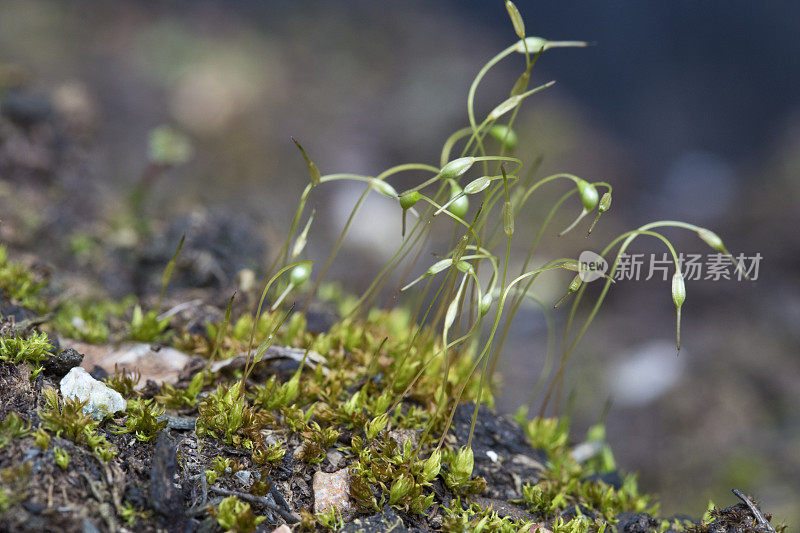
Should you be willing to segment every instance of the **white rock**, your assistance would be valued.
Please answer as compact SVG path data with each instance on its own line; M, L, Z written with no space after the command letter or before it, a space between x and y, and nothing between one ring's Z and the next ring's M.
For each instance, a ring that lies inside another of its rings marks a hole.
M94 378L84 369L80 367L75 367L60 381L60 389L63 397L76 398L81 401L88 400L84 408L84 413L98 420L111 415L118 411L126 410L127 403L121 394Z

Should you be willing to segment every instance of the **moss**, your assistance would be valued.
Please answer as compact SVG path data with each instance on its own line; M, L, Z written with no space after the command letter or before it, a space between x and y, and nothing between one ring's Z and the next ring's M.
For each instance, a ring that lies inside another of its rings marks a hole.
M40 364L54 348L48 337L45 333L37 332L31 333L26 336L16 332L9 335L0 336L0 361L13 364L20 363L26 363L32 368L33 372L32 378L36 376L41 372L42 368Z
M157 310L150 310L144 313L139 305L135 304L127 335L129 339L141 342L160 342L168 340L170 335L167 329L169 325L170 321L169 317L163 318L159 318L159 314Z
M179 389L167 383L163 383L160 394L156 396L156 400L167 408L178 409L189 407L193 407L197 402L198 396L203 387L205 379L205 372L199 372L192 377L189 386L185 389Z
M15 467L10 467L0 470L0 516L12 506L26 499L28 492L28 484L32 467L31 462L27 462Z
M31 427L30 423L19 417L15 412L11 411L6 416L0 423L0 449L1 449L10 444L13 439L25 437L30 434Z
M51 323L55 330L62 336L95 344L107 342L111 333L110 323L112 319L119 319L133 304L134 298L128 297L119 301L107 300L93 300L82 302L68 300L59 306L53 318Z
M593 475L609 473L615 469L613 456L605 443L596 440L605 436L601 425L589 429L588 440L598 442L599 453L582 464L575 460L567 443L568 425L564 419L551 419L535 418L524 426L527 435L533 444L546 452L548 459L541 481L535 484L526 484L523 488L523 502L530 511L541 516L555 516L569 508L587 508L598 514L603 521L614 524L617 515L623 512L644 512L655 514L658 506L651 503L651 497L639 494L635 476L625 475L620 489L614 488Z
M152 511L137 509L131 502L125 502L122 506L120 516L129 527L133 527L140 521L144 521L149 520L152 516Z
M107 386L120 393L123 397L128 398L136 396L135 388L138 384L141 378L141 374L135 370L120 369L117 367L112 375L108 376L104 381Z
M0 244L0 289L6 297L20 305L41 314L45 313L47 309L47 302L41 295L42 289L46 287L47 282L23 265L9 260L7 248Z
M164 414L164 408L152 400L147 400L139 398L128 400L126 413L128 414L123 427L114 427L111 431L117 434L133 433L137 440L144 442L152 441L157 435L160 430L167 426L166 420L159 421L158 418Z
M452 500L450 505L444 508L445 517L441 531L451 533L460 533L465 531L482 532L515 533L528 530L535 523L531 521L516 520L506 517L502 517L490 508L485 509L477 505L464 502L459 497Z
M108 461L116 455L116 451L107 440L106 437L97 432L100 422L84 414L83 409L85 403L73 398L60 399L58 393L55 389L44 389L42 392L45 398L46 406L39 414L45 429L55 432L57 436L68 438L77 444L83 444L104 461Z
M257 526L267 518L265 517L258 517L252 511L249 504L241 501L236 496L229 496L222 500L216 510L216 515L217 523L226 531L236 533L250 533L256 530Z
M61 448L56 446L53 449L55 463L64 470L67 470L70 460L69 456L67 452Z

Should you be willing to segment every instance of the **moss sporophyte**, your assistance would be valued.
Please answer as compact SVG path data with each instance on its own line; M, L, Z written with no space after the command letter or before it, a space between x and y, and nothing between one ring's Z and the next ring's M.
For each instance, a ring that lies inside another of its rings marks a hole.
M467 92L466 126L445 139L438 162L399 164L373 176L345 173L323 174L300 143L294 139L310 175L284 240L266 274L262 293L230 297L222 320L208 324L205 335L170 328L170 318L159 313L183 240L163 273L160 297L154 309L135 306L124 336L141 341L166 343L206 359L203 365L180 387L166 383L152 400L141 397L134 374L117 373L106 381L128 399L125 418L109 428L122 437L148 444L165 425L165 409L197 411L196 436L235 451L266 478L286 456L288 438L300 441L291 454L306 466L323 462L335 446L351 472L350 496L360 512L374 512L389 506L410 514L426 514L445 486L452 498L443 508L442 530L514 531L534 525L532 519L502 517L470 500L487 485L477 476L473 442L480 403L493 404L494 373L515 315L523 304L541 308L550 331L542 352L544 370L533 390L543 398L534 419L519 418L531 443L548 454L540 480L523 485L520 502L537 520L551 522L553 531L604 531L621 511L655 512L648 498L638 493L634 477L626 477L618 488L589 478L616 468L602 430L589 436L602 452L583 465L570 454L566 421L545 414L557 414L565 368L608 294L622 254L640 237L649 237L665 247L675 264L671 293L677 314L676 337L680 347L680 312L687 295L676 248L662 232L675 228L692 232L713 249L731 257L718 235L703 227L670 220L649 223L615 237L598 255L611 266L588 313L578 315L587 287L576 257L543 258L542 240L577 230L591 214L587 235L612 205L612 185L563 172L540 178L512 153L523 142L513 128L520 109L554 82L529 88L534 66L544 53L556 48L587 46L580 41L552 41L527 35L519 10L509 1L504 2L517 40L482 66ZM371 192L394 200L401 243L359 296L347 296L324 280L361 208ZM324 263L319 267L303 257L316 214L307 212L308 202L338 182L356 182L366 186ZM50 433L66 437L109 461L118 450L97 432L100 423L84 416L79 402L59 398L56 390L47 389L36 444L48 448ZM509 83L509 96L487 110L475 109L476 93L483 79L498 63L512 57L521 61L521 75ZM228 530L253 531L262 520L248 503L230 493L213 507L217 525ZM38 365L50 348L44 336L8 334L2 338L0 360ZM10 297L31 302L39 289L31 276L7 261L4 248L0 248L0 286ZM104 318L120 314L112 308L90 310L65 306L51 327L64 330L72 323L70 312L91 318L92 327L82 331L89 340L104 341L110 333L101 327ZM304 311L313 300L322 300L337 311L338 320L324 332L311 332ZM293 369L280 375L261 372L265 359L281 347L300 348ZM535 282L562 283L552 275L565 271L579 274L566 283L558 302L543 302L531 291ZM456 441L450 432L458 406L469 401L475 404L466 438ZM239 467L222 456L198 474L210 487ZM306 512L297 519L304 525L337 526L343 517L329 509L314 516ZM1 425L0 444L19 437L30 429L10 416ZM560 349L556 350L553 309L569 300ZM564 207L579 210L576 219L560 232L551 226ZM553 204L535 208L544 187L566 187ZM399 191L388 182L404 174L419 184ZM564 509L592 508L595 516L560 517ZM437 260L419 266L419 259L432 242L437 249ZM389 292L400 305L380 306L377 298ZM57 463L69 467L69 456L59 448ZM141 512L131 507L125 515L135 521ZM277 432L280 438L265 441L264 432ZM404 430L414 437L398 438ZM432 238L444 231L445 240Z

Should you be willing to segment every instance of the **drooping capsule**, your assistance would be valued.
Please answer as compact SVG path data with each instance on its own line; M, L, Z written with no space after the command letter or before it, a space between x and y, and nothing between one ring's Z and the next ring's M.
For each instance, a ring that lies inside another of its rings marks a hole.
M591 211L598 205L599 197L596 187L590 183L584 180L578 180L577 185L581 200L584 207L587 211Z
M523 94L527 89L529 85L530 81L530 69L526 69L517 79L510 92L509 96L515 96Z
M511 151L516 149L518 142L518 137L514 130L504 124L494 124L489 130L490 135L502 145L506 150Z
M722 239L714 232L705 228L700 228L697 232L698 236L708 245L713 249L721 253L727 253L727 250L723 243Z
M514 95L502 102L498 105L490 112L488 116L488 120L496 120L519 105L519 104L522 99L522 95Z
M599 204L598 209L602 214L609 210L612 202L612 197L610 193L606 191L601 198Z
M516 108L521 102L523 100L529 96L554 85L556 81L551 81L529 90L521 94L518 94L510 97L498 105L491 111L487 117L488 122L496 120L508 112Z
M454 179L464 174L471 168L475 161L475 157L463 157L450 161L441 168L440 173L441 178L446 179Z
M290 274L290 282L294 287L298 287L304 283L309 279L311 272L311 263L303 263L293 268Z
M678 270L673 274L671 289L673 301L676 307L677 323L676 329L677 345L678 352L680 349L680 335L681 313L681 308L686 298L686 293L684 279L682 273Z
M583 283L583 281L580 273L578 273L569 284L567 293L554 305L554 308L558 308L568 297L574 293L579 290Z
M514 218L513 209L512 205L510 201L505 201L503 205L502 212L503 227L504 231L509 238L513 235L514 231Z
M451 201L448 208L448 211L455 216L463 219L467 212L469 207L469 200L466 194L462 194L462 190L457 185L452 186Z
M491 293L487 293L480 297L480 304L479 306L480 316L486 315L490 309L493 302L493 297Z
M464 194L475 194L481 192L487 188L491 182L491 178L488 176L482 176L472 181L466 185L463 190Z
M396 190L388 183L382 180L375 179L371 179L370 181L377 192L387 197L392 198L397 198L398 194Z
M412 191L403 194L398 197L399 203L402 209L402 219L401 236L404 237L406 232L406 217L407 211L413 207L423 196L417 191Z
M399 196L399 201L400 205L403 210L407 210L414 206L421 198L422 196L419 192L415 191L411 191Z
M558 236L562 236L570 231L590 212L598 205L599 197L596 187L592 184L582 179L576 179L576 184L583 207L582 211L574 221L565 229Z
M600 199L598 206L598 211L596 216L589 228L588 233L590 234L599 220L600 216L604 213L610 208L612 199L610 192L606 192Z

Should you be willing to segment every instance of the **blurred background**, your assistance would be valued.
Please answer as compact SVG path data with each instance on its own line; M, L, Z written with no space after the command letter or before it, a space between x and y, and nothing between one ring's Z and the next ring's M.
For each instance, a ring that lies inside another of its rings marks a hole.
M52 263L91 273L114 294L140 293L147 282L130 273L150 264L162 268L183 231L208 262L195 272L198 284L220 285L243 266L257 267L279 246L308 176L290 136L298 137L322 171L372 174L405 161L437 164L442 143L451 132L466 125L466 93L471 80L486 61L516 39L501 1L328 1L62 2L4 0L0 5L0 209L0 240ZM556 79L558 85L526 101L515 127L520 139L517 155L528 163L541 156L541 177L559 170L614 184L614 205L588 241L579 232L558 240L554 230L571 219L568 207L543 245L542 257L600 248L619 233L655 219L681 219L714 229L734 253L763 256L757 281L687 281L681 353L674 355L674 310L667 281L617 282L603 311L571 361L567 381L575 438L603 417L621 469L640 471L641 488L659 494L664 514L701 515L709 498L724 506L734 504L731 487L751 493L777 518L800 524L800 233L800 62L800 4L795 2L707 1L644 2L636 0L598 2L518 0L529 34L554 40L579 39L595 43L591 48L547 51L534 69L534 83ZM362 288L399 243L399 208L374 199L366 204L330 276L354 292ZM546 329L540 312L520 311L500 365L504 381L497 408L508 413L527 402L542 366ZM125 252L134 239L122 214L148 172L148 133L164 123L186 134L194 150L189 162L158 174L140 208L152 221L154 237L132 265ZM363 188L342 186L311 197L318 216L310 235L309 258L323 260ZM525 64L516 55L494 68L479 90L476 104L480 115L504 99ZM707 253L697 236L669 232L682 252ZM547 301L558 300L570 280L567 275L538 290ZM114 242L117 261L94 265L92 248ZM542 213L533 207L516 224L533 232ZM634 251L663 253L653 242L641 241ZM542 207L567 190L556 187L542 197ZM400 190L412 181L393 183Z

